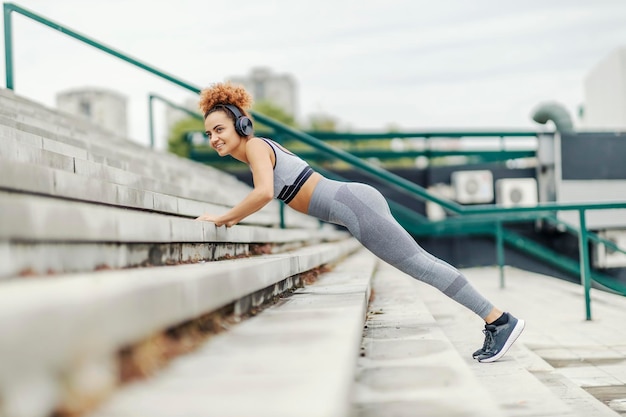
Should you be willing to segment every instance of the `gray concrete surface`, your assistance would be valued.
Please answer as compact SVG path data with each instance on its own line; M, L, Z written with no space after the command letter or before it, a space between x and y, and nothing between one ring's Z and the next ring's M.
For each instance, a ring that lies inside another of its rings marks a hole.
M308 230L304 229L284 229L239 225L230 228L216 227L213 223L163 214L140 211L119 209L87 203L50 198L42 196L12 193L0 191L0 210L4 214L0 219L0 240L56 241L111 242L250 242L266 243L270 242L307 241L325 234L329 238L342 235L329 229Z
M0 348L0 357L4 358L0 365L0 415L24 417L30 414L12 414L8 411L16 404L30 402L42 405L44 411L74 379L80 381L81 377L77 376L95 369L100 378L111 380L116 371L111 365L117 350L169 327L206 314L264 288L270 288L289 277L328 263L336 262L361 247L354 238L339 242L307 247L285 254L183 266L111 271L5 282L0 293L0 334L4 336ZM43 416L48 414L38 413L32 415Z
M401 417L424 416L434 417L477 416L503 416L508 415L500 410L490 393L479 383L436 322L421 298L413 279L401 273L389 265L381 262L372 283L374 298L368 309L368 319L364 331L361 356L358 361L356 382L354 387L352 417L377 417L388 416Z
M317 282L298 291L258 315L231 328L228 332L215 336L196 352L177 359L165 370L151 380L134 383L123 388L90 417L152 416L157 417L253 416L260 417L345 417L349 409L349 394L351 390L369 291L369 281L376 262L374 257L365 250L343 262L332 272L322 274Z

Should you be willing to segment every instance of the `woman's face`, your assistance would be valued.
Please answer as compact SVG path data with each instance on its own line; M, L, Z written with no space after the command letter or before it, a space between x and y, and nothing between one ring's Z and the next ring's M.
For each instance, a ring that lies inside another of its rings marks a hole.
M220 110L210 113L206 118L204 123L206 131L211 147L215 149L220 156L228 155L240 145L242 139L236 131L232 119L227 115L225 111Z

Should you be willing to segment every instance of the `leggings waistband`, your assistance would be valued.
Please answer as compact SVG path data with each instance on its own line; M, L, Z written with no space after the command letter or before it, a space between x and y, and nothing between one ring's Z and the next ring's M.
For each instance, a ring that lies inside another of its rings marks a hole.
M330 221L330 215L331 203L343 183L338 181L331 180L327 178L322 177L316 186L312 194L308 209L308 214L324 221Z

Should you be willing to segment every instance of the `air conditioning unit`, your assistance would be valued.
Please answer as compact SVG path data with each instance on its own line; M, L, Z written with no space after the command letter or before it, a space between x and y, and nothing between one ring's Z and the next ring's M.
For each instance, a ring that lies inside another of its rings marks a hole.
M626 254L614 250L600 243L594 245L595 248L594 253L594 265L599 268L615 268L626 267ZM616 244L621 250L626 250L626 230L606 230L598 233L599 236Z
M483 203L490 203L494 200L493 177L491 171L487 170L477 170L473 171L457 171L452 173L451 179L452 185L455 191L455 200L462 204Z
M447 215L444 209L438 204L430 201L426 201L426 213L429 220L434 221L439 221L445 219ZM427 188L430 193L444 199L454 199L455 194L454 190L451 186L444 184L436 184Z
M536 178L505 178L503 179L496 180L496 203L505 207L536 206L538 202L538 188Z

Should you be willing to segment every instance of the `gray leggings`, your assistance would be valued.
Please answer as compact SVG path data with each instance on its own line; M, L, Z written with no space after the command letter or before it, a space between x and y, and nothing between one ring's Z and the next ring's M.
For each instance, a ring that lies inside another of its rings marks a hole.
M455 268L430 254L420 247L412 237L392 216L388 205L381 193L369 185L353 182L340 182L322 178L315 188L309 205L308 214L323 220L346 227L353 236L375 255L402 271L417 279L435 287L454 300L463 305L484 319L494 306L475 290L463 275Z

